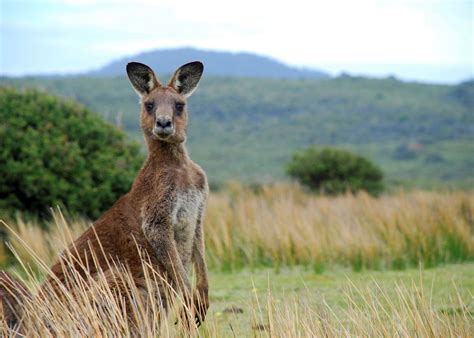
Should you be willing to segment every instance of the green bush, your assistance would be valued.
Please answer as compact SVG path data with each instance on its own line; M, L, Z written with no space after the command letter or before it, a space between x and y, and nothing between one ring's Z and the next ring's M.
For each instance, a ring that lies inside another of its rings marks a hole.
M365 158L348 151L329 147L319 148L313 146L294 155L287 167L287 173L292 177L296 179L302 184L313 190L331 194L343 193L347 191L355 192L359 190L364 190L374 195L380 193L383 189L383 174L380 168Z
M21 92L7 87L0 87L0 188L0 208L2 216L10 215L17 210L36 215L48 213L50 207L63 206L71 214L80 214L95 218L108 208L123 194L128 191L143 159L138 145L127 140L125 133L119 130L79 104L54 97L42 92L30 89Z

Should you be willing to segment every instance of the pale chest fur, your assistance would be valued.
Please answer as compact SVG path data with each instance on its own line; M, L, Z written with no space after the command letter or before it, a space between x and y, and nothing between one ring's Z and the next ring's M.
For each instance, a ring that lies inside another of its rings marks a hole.
M174 200L174 203L171 215L171 219L174 232L174 236L181 259L185 268L189 268L189 264L191 259L192 249L195 235L196 227L203 210L205 201L205 195L203 191L193 189L182 192L178 192Z
M173 207L172 214L171 212L172 217L171 218L175 231L190 231L194 232L195 228L194 227L196 223L202 207L204 200L204 196L203 192L196 190L192 189L187 191L178 193L176 196Z

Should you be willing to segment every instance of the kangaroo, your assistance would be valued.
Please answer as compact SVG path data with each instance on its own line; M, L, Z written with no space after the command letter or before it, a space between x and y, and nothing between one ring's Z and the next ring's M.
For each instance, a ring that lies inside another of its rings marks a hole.
M204 319L209 306L207 269L204 249L203 218L209 190L206 176L203 170L189 158L185 145L188 120L187 98L194 92L203 73L203 63L196 61L184 65L177 69L167 85L162 85L152 69L146 65L135 62L128 63L126 69L130 83L140 98L140 123L148 149L148 157L134 181L130 191L123 196L90 227L70 246L69 251L79 263L77 269L80 274L96 274L98 269L106 272L110 267L110 260L125 265L132 275L138 289L147 292L140 250L145 250L152 264L169 282L173 288L184 295L186 303L193 309L198 327ZM48 277L43 286L49 285L59 290L58 282L67 287L67 272L64 267L64 257L60 257L59 261L51 268L53 275ZM12 323L17 323L19 318L18 304L14 303L12 307L4 306L5 316ZM193 263L196 274L196 290L192 291L188 273ZM15 283L11 276L5 275L4 278L10 286ZM95 254L97 260L94 264L91 252Z

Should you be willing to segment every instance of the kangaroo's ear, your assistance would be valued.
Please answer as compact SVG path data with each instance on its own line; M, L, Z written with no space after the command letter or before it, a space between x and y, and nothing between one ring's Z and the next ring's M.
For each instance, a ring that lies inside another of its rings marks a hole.
M127 64L126 69L129 79L133 87L139 96L145 95L151 92L156 87L160 86L160 83L158 79L151 68L144 64L136 62L131 62Z
M168 85L173 88L179 93L187 97L191 96L191 95L196 88L202 75L204 67L202 63L198 61L194 61L186 64L177 69L171 79Z

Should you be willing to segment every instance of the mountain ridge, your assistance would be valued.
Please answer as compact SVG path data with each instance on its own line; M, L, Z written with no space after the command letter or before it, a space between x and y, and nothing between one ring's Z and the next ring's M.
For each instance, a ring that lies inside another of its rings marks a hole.
M193 60L201 60L205 65L205 71L206 75L218 76L241 77L270 78L293 79L314 79L329 78L330 74L320 70L295 67L286 64L270 57L247 52L235 52L208 50L198 49L190 47L184 47L180 48L158 49L120 58L101 67L83 74L88 76L107 77L123 75L126 64L131 61L144 63L148 65L160 74L170 74L178 67L183 64Z

